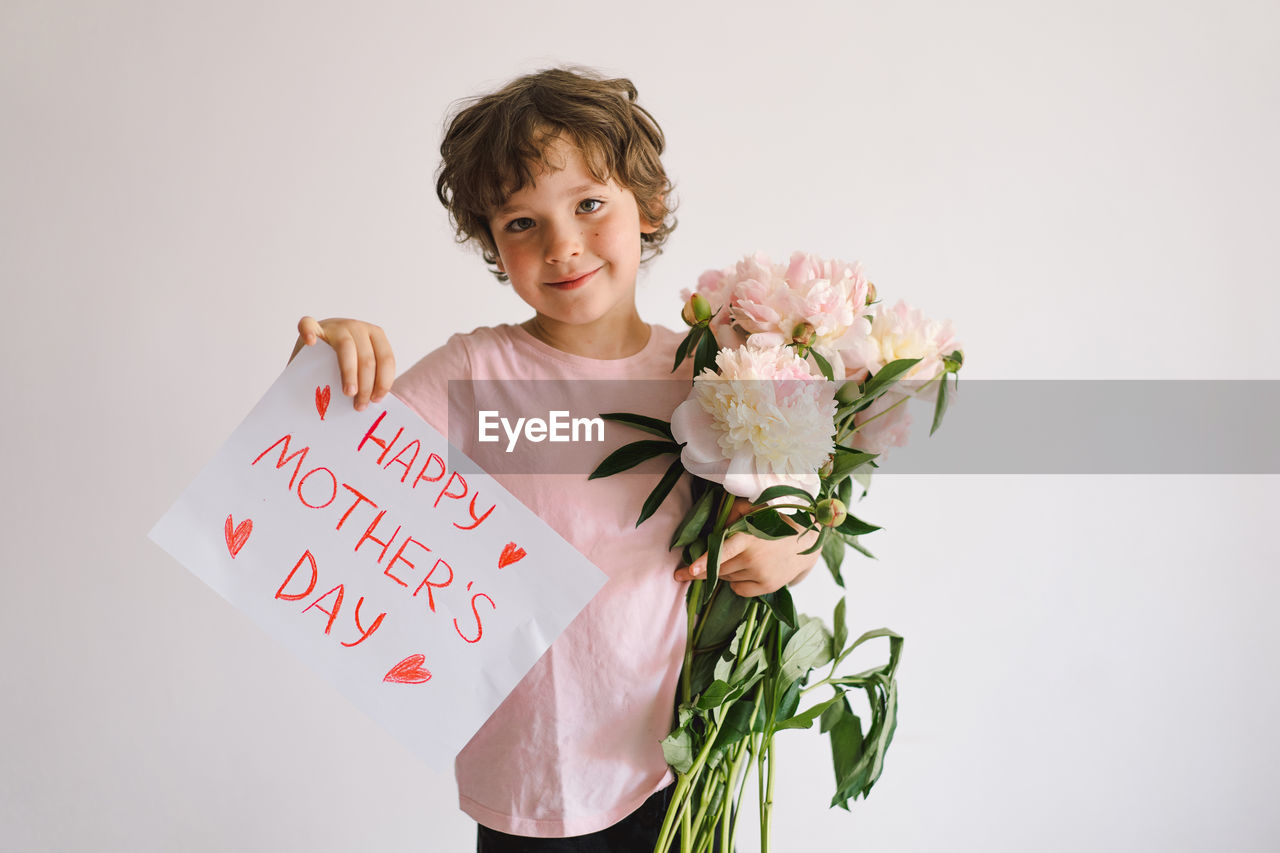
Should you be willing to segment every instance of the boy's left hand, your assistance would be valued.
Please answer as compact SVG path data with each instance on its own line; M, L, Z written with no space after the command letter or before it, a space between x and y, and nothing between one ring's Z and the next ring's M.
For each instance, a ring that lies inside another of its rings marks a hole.
M798 532L796 537L773 540L760 539L748 533L737 533L725 539L720 552L719 578L729 583L734 592L740 596L751 597L773 592L803 577L817 563L818 553L804 555L797 553L811 547L816 538L817 531ZM686 567L678 569L674 576L677 581L687 581L705 577L707 556L703 555ZM745 515L753 506L749 501L738 497L733 506L729 519L731 523Z

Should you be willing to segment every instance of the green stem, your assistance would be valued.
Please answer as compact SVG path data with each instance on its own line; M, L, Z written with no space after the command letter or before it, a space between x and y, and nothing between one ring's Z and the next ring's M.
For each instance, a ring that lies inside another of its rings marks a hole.
M714 826L707 832L703 825L707 816L707 812L718 788L721 784L721 780L717 778L702 791L701 804L697 815L694 819L690 837L697 841L694 853L704 853L711 841L715 837ZM719 772L715 776L720 777Z
M761 804L761 853L768 853L771 840L771 822L774 786L774 763L772 733L765 734L765 743L762 757L767 765L767 779L766 792Z
M694 580L687 595L687 611L688 615L687 638L681 675L681 701L683 705L692 702L691 685L692 665L695 643L695 624L699 633L702 625L698 625L698 610L697 603L700 599L703 580Z
M837 439L838 443L848 436L853 434L878 418L911 399L911 396L918 395L945 375L945 371L929 380L912 394L901 398L893 404L882 411L868 418L861 423L846 431L842 429Z
M742 799L746 790L746 774L756 747L757 735L751 734L738 743L731 767L729 777L730 781L724 800L721 830L721 852L733 851L733 843L737 829L737 815L741 813ZM763 695L762 689L757 689L751 712L750 719L754 721L758 713Z
M763 734L760 749L756 756L756 766L758 789L758 798L760 810L760 847L761 853L768 853L769 839L765 831L765 818L766 804L765 780L766 771L764 766L767 754L767 741L763 740L768 736Z
M686 773L679 775L675 791L661 830L658 850L665 851L664 842L669 846L673 824L677 818L687 823L688 814L690 787L696 783L708 759L718 733L718 726L713 724L709 728L702 747L690 768Z

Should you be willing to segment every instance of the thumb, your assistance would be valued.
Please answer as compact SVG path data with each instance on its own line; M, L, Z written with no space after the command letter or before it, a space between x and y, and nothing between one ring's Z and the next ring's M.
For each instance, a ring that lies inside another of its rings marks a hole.
M308 346L315 344L317 340L327 340L323 327L314 317L309 315L301 318L297 325L298 332Z
M720 567L741 554L750 544L752 537L744 533L735 533L725 539L720 549L718 563ZM681 570L680 579L691 579L705 576L709 558L709 554L704 554L695 560L685 569Z

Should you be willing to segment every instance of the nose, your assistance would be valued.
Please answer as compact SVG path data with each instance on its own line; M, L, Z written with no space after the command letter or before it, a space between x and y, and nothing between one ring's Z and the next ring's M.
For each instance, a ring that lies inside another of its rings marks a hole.
M581 254L582 248L581 230L575 223L555 224L548 229L545 256L546 262L552 264L560 264Z

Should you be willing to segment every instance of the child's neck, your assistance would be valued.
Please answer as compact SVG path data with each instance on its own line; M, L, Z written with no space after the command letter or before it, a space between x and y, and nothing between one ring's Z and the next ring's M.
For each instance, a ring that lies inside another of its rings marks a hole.
M558 350L572 355L601 360L611 360L629 357L643 350L649 341L650 327L635 312L615 320L602 319L589 325L577 325L562 323L539 314L521 324L523 328L540 341Z

